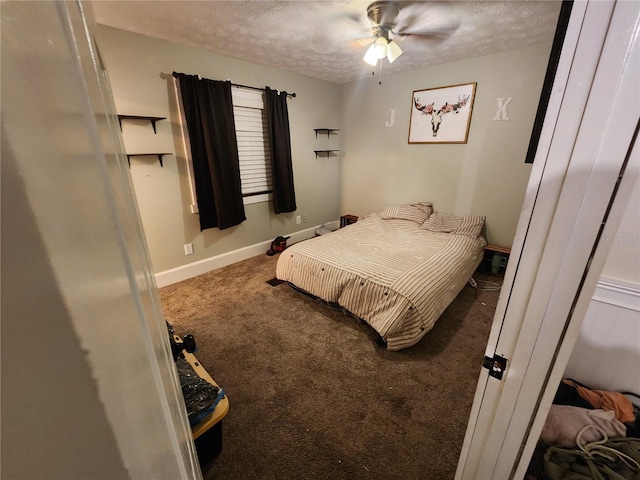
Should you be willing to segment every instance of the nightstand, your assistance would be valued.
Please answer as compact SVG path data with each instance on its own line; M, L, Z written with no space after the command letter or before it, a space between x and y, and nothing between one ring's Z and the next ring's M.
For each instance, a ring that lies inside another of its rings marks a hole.
M481 267L481 271L484 273L490 273L494 275L503 275L505 272L511 249L509 247L505 247L489 244L484 248L484 256Z
M357 222L358 220L358 216L346 214L347 215L342 215L340 218L340 228L342 228L346 226Z

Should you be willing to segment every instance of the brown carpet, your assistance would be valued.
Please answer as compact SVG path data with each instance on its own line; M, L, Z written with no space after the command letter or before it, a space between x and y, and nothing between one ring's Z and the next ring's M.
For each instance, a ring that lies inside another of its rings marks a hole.
M375 334L369 326L298 292L286 284L272 286L266 282L274 277L277 257L260 256L160 289L165 318L173 323L177 335L194 334L198 347L195 356L227 393L231 408L224 420L222 450L218 457L203 468L204 479L450 479L454 476L497 299L499 292L485 291L477 293L485 305L475 299L475 292L468 284L427 335L414 347L393 353L374 345Z

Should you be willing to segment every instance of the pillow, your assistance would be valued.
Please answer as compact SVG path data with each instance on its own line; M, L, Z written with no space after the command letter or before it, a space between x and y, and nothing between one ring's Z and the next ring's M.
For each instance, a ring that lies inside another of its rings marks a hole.
M408 204L402 204L400 205L391 205L386 207L379 215L381 219L400 219L413 221L421 225L428 219L429 215L423 208Z
M413 206L419 208L423 210L427 213L427 216L430 216L433 212L432 203L430 202L420 202L411 204Z
M435 212L434 211L421 227L425 229L433 232L459 234L474 238L478 237L481 233L486 217L482 216L467 216L459 217L452 215Z

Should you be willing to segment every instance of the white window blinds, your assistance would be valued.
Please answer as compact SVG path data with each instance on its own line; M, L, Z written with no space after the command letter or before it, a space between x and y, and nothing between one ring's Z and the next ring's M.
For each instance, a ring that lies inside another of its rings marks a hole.
M259 91L239 89L233 89L233 95L234 113L243 197L248 197L271 193L272 189L272 181L270 149L266 113L263 100L263 92Z

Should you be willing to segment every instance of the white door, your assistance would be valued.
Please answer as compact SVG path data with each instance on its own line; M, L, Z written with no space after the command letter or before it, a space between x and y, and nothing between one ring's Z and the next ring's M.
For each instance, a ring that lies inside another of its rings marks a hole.
M93 40L94 23L85 10L91 5L78 2L2 2L2 287L2 476L9 478L121 478L182 480L201 478L181 391L140 222L111 95Z
M498 355L508 360L501 381L482 369L456 475L458 479L493 479L522 478L539 434L554 393L565 367L609 249L609 244L598 241L603 234L614 235L639 170L638 150L633 150L640 115L639 40L640 2L574 2L562 53L523 208L486 352L487 357Z

